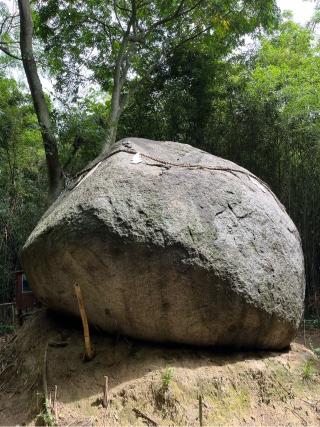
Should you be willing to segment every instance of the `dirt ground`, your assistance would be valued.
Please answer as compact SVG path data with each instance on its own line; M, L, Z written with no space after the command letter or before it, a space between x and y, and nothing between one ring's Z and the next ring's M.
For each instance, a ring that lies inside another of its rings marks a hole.
M320 330L308 330L301 333L289 351L280 353L270 352L226 352L209 349L158 345L139 342L120 337L109 337L95 332L93 339L96 356L91 362L82 361L83 341L80 323L64 319L58 320L48 316L45 312L39 312L20 329L17 334L0 340L0 425L34 425L53 424L73 426L88 425L235 425L257 426L284 425L320 425L320 361L311 350L320 347ZM43 399L46 381L48 386L48 396L51 400L50 411L44 410ZM102 402L106 375L108 379L108 408L104 408ZM53 404L55 389L58 394Z

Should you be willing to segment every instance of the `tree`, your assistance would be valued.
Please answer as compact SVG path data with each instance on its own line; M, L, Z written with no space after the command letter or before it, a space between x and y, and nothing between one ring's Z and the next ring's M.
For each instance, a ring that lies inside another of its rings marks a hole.
M29 0L18 0L20 24L20 43L21 56L41 131L47 162L50 200L52 200L60 193L64 183L64 173L58 155L58 143L39 77L38 67L33 50L33 17L36 22L37 34L44 41L50 70L56 76L59 88L74 82L76 92L81 81L80 67L84 68L87 77L90 72L94 81L100 84L103 89L112 93L107 123L105 143L102 150L102 155L106 154L116 138L119 119L128 102L130 96L137 88L142 80L152 74L163 60L185 43L190 43L201 38L207 41L214 40L215 45L223 45L225 49L234 45L240 36L261 26L269 26L274 19L277 11L274 0L244 1L226 1L184 0L147 2L143 0L102 1L96 0L76 2L72 0L61 2L56 0L38 1L36 5L37 15L32 12ZM16 41L14 37L17 14L11 15L6 11L0 26L0 50L13 59L20 59L16 52Z
M277 10L274 0L243 1L233 0L175 0L170 2L137 0L93 0L76 2L72 0L60 2L56 0L38 1L35 6L36 13L32 13L29 0L18 0L20 23L20 44L21 56L41 131L47 162L50 200L55 199L63 187L64 175L58 153L58 143L39 77L38 67L33 50L33 34L34 18L38 37L44 42L49 67L61 89L74 83L74 90L77 91L83 77L87 81L91 79L111 94L105 141L101 154L104 157L116 139L118 124L121 115L128 103L131 94L138 88L142 81L152 75L166 58L174 54L181 46L201 40L214 48L221 46L227 51L239 41L239 37L260 27L270 25L275 19ZM14 17L5 16L0 28L0 48L12 58L19 58L10 48L15 48L16 41L9 35ZM85 71L84 76L79 72L82 67Z
M211 52L205 52L200 49L187 49L173 60L166 63L153 79L136 93L130 110L125 113L120 124L120 136L130 135L134 130L139 135L156 139L177 140L197 146L219 156L227 158L247 168L265 180L284 204L300 231L306 262L307 292L307 306L309 313L319 316L320 310L319 298L320 266L320 142L320 87L319 70L320 66L319 43L310 29L302 27L290 21L284 21L277 30L267 37L260 38L260 47L249 54L234 55L226 60L220 60Z
M110 91L111 97L106 136L101 155L105 155L115 141L120 117L133 92L159 68L165 59L175 54L183 45L201 41L211 45L212 49L223 46L225 52L237 43L241 35L249 33L262 26L266 27L272 23L277 13L276 2L272 0L247 1L227 0L174 0L169 2L137 0L118 0L64 1L50 0L38 4L37 33L44 43L50 65L61 89L72 84L76 94L79 86L90 77L91 81L97 82L106 91Z
M28 96L24 93L14 80L6 78L0 74L0 237L0 302L2 303L10 301L14 290L14 273L19 267L18 256L19 250L28 235L43 212L45 197L43 197L45 170L42 165L43 151L40 133L37 124L37 119L33 111L33 107Z
M6 54L11 59L22 61L36 113L42 137L46 158L48 177L48 194L49 202L53 201L59 194L63 188L64 182L64 175L60 164L56 137L54 131L49 109L41 83L39 76L37 63L35 59L33 48L33 25L31 8L28 0L18 0L18 13L10 13L6 7L1 4L0 45L0 50ZM17 27L18 25L21 33L18 34Z
M196 46L186 46L178 50L174 56L167 59L153 76L151 80L145 82L143 86L136 92L132 101L131 108L124 112L123 118L119 125L119 134L120 138L134 134L138 136L158 140L174 140L193 145L205 149L206 141L207 127L210 123L209 119L212 113L212 106L216 93L225 79L226 65L224 59L225 53L224 49L211 51L200 45Z
M20 23L20 47L22 60L29 87L33 101L33 103L38 120L44 145L48 172L49 194L49 199L52 201L59 195L63 188L64 182L64 177L58 154L57 140L54 131L47 104L38 72L38 68L35 59L33 51L33 26L32 15L29 0L18 0Z
M279 32L270 38L262 40L262 47L257 58L248 87L248 93L251 99L261 100L264 104L275 105L278 117L279 131L273 142L278 152L276 156L277 171L279 186L278 193L298 226L302 237L305 256L307 284L307 296L310 310L318 315L320 311L319 298L320 261L319 231L320 199L320 162L320 82L319 75L320 59L319 55L320 45L310 28L304 28L292 22L283 22Z

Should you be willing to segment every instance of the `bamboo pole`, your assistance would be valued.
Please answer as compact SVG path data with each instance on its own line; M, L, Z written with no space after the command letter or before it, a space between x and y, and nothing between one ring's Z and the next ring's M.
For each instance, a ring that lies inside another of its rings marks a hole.
M80 313L82 321L84 338L84 350L85 348L84 356L84 360L89 361L93 359L94 357L94 352L91 343L90 337L89 326L86 313L82 295L81 289L78 283L75 283L74 286L77 299Z

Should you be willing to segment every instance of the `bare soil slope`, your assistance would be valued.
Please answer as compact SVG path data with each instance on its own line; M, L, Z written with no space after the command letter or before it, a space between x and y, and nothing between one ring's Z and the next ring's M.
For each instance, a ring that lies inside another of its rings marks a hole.
M25 323L12 340L3 343L0 352L0 425L42 424L54 421L61 425L199 425L199 393L203 396L203 425L320 425L320 373L319 361L311 351L302 344L294 343L290 351L281 353L259 352L232 353L186 347L153 345L126 339L122 337L110 337L97 334L93 336L96 355L94 360L86 363L82 362L83 341L80 325L70 322L66 328L66 319L55 320L44 312L40 312ZM49 420L47 414L40 417L43 388L43 373L46 365L49 392L53 393L57 385L56 420ZM106 410L102 405L103 387L106 374L109 378L109 406ZM62 342L68 343L65 347L56 347Z

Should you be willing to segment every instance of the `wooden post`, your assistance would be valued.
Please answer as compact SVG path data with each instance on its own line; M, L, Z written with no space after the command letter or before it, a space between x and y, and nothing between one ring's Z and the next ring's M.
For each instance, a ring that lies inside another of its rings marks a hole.
M37 392L36 393L36 408L38 413L40 411L39 400L39 396L41 396L41 393Z
M200 427L204 426L203 425L203 421L202 404L202 395L200 394L198 395L199 405L199 423Z
M14 329L16 325L15 324L15 306L16 305L12 304L12 322Z
M57 404L57 385L55 385L54 398L53 404L54 416L56 422L58 422Z
M103 377L105 378L104 392L103 395L103 404L104 408L107 408L108 406L108 376Z
M89 361L93 359L94 357L94 352L91 345L90 335L88 322L85 310L82 294L79 284L75 283L74 286L77 299L80 313L82 321L84 338L84 345L85 351L84 356L84 360Z
M42 377L43 385L43 389L45 402L48 402L49 400L48 390L47 373L47 355L48 347L48 343L47 341L45 348L44 356L43 361Z

